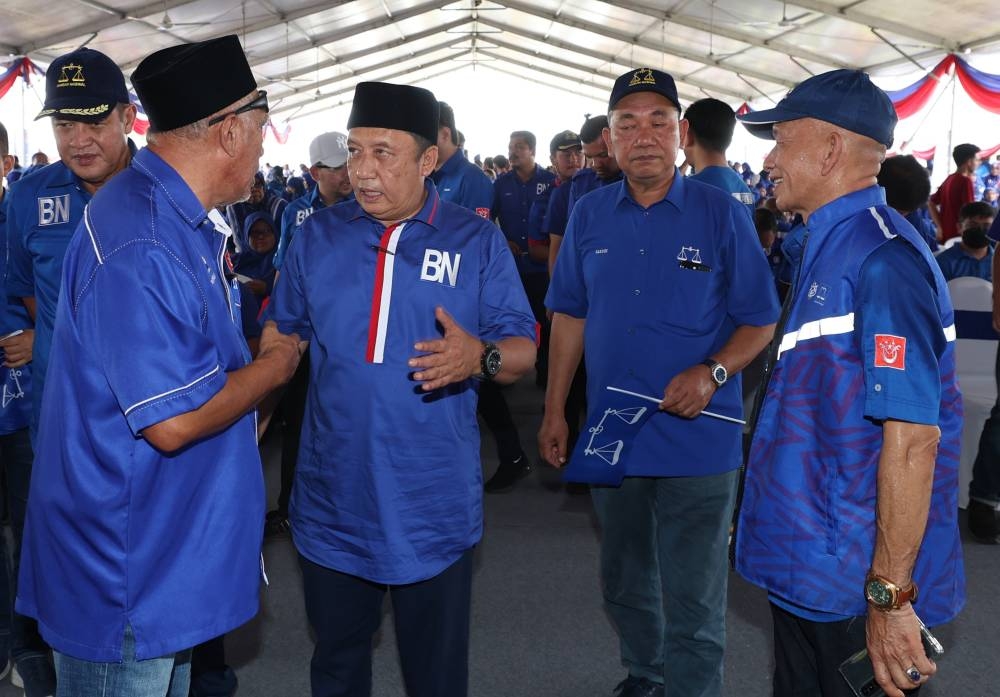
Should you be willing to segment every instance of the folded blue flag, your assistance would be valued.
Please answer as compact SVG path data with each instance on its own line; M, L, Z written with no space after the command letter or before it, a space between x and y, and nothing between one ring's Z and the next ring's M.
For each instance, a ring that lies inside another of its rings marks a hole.
M563 474L564 481L615 486L620 485L625 475L625 462L632 443L642 427L657 410L655 406L644 404L642 398L610 391L602 394L602 402L590 411L585 430L581 434Z

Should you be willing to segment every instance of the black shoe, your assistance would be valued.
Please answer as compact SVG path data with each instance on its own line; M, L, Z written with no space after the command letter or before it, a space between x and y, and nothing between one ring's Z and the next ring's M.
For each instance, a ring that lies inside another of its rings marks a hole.
M637 677L629 675L627 678L617 685L614 691L614 697L664 697L664 685L653 682L643 677Z
M512 488L517 481L531 472L531 466L526 456L522 453L519 457L512 461L502 461L493 475L484 485L484 490L488 493L496 493L506 491Z
M968 519L968 527L970 532L978 541L988 544L1000 544L1000 514L994 506L971 498L967 507Z
M286 512L279 510L273 510L266 513L264 528L264 537L267 538L285 534L289 532L290 528L290 524Z
M56 677L54 669L47 655L34 654L18 659L15 664L12 681L16 686L19 681L24 689L25 697L53 697L56 692Z

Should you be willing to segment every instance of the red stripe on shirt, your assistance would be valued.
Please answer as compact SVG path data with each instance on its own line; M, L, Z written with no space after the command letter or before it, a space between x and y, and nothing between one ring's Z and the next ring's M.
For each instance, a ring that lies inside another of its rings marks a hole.
M386 228L380 240L377 260L371 311L366 352L366 362L373 363L378 330L378 322L381 311L381 302L386 254L392 233L398 225L398 223Z
M428 216L427 224L433 224L434 219L438 206L440 199L439 195L435 189L434 195L434 199L433 203L432 208Z

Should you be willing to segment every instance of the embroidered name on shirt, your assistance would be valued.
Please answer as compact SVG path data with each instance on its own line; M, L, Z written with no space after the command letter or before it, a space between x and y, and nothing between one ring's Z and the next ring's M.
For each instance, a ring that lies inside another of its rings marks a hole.
M874 366L889 368L905 371L906 338L893 335L880 334L876 334L874 338L875 340L875 355Z
M37 199L38 205L38 222L39 226L44 226L69 223L70 213L70 195L66 194L61 196L49 197L40 197Z
M450 252L431 249L426 249L424 257L420 279L446 284L455 287L461 258L461 253L456 253L453 259Z
M814 281L810 286L807 296L810 300L820 305L824 305L829 290L828 286L819 283Z
M608 248L603 248L595 250L595 254L604 254L608 253Z

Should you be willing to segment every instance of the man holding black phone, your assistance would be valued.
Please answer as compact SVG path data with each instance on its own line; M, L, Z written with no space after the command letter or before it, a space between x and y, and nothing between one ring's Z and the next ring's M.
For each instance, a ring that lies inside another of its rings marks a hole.
M810 694L835 697L856 695L838 670L845 661L867 646L877 684L890 697L912 694L937 671L922 645L920 616L932 626L953 620L965 602L964 576L957 520L957 488L962 406L955 375L954 316L944 277L918 232L887 204L875 178L891 142L897 117L889 97L859 71L837 70L810 78L791 91L775 108L740 116L750 132L777 141L764 163L774 183L777 208L803 215L793 289L771 351L771 371L752 444L735 542L737 571L770 592L775 641L774 697Z

